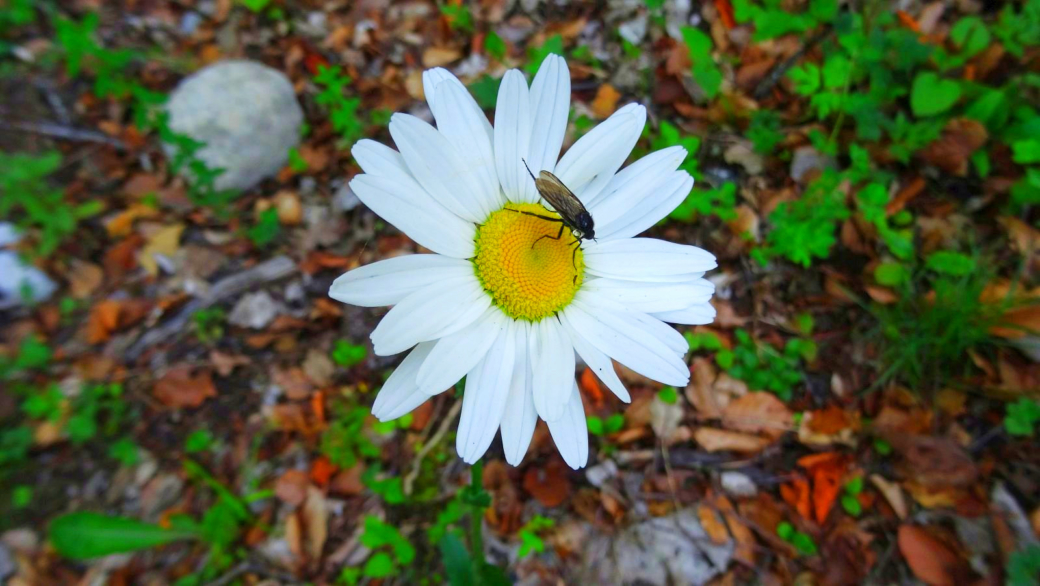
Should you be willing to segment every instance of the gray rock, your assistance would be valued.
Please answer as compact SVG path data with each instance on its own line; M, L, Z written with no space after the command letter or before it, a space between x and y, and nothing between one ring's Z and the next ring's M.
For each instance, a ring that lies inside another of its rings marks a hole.
M211 168L225 170L216 180L217 189L244 190L253 187L263 179L277 173L287 162L289 149L298 144L303 115L291 83L283 73L258 63L247 61L224 61L205 68L183 80L173 92L167 105L170 128L206 145L196 155ZM176 153L172 145L164 145L169 157Z
M42 271L22 260L15 252L8 250L0 250L0 309L7 309L23 304L23 294L28 293L32 302L40 302L49 298L57 290L57 285ZM0 225L0 247L6 246L17 243L21 237L14 226L3 221Z
M607 459L601 463L591 467L586 470L586 474L587 478L592 485L596 487L600 487L609 480L617 476L619 469L617 465L613 460Z
M633 44L638 45L642 42L647 33L648 21L647 13L641 13L631 20L625 22L618 26L618 32L619 36Z
M653 518L630 527L615 535L597 534L589 540L585 549L579 584L645 584L663 586L667 584L702 585L724 572L732 557L734 546L732 539L721 545L714 544L692 510L684 510L666 517Z
M803 146L794 151L790 167L790 174L793 179L800 183L804 183L810 171L829 169L837 169L837 160L832 156L819 153L813 146Z
M246 294L238 301L228 317L229 323L236 326L257 329L264 329L281 311L279 305L266 291Z
M353 210L361 204L360 200L350 187L348 182L344 182L336 191L333 198L333 208L338 211L343 212L347 212Z
M8 550L4 545L0 544L0 582L2 582L8 577L14 573L17 568L13 559L13 558Z

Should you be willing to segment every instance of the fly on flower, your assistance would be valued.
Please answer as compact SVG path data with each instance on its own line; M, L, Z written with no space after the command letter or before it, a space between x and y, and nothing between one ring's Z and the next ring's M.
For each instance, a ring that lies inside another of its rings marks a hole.
M537 179L524 159L522 160L529 174L534 181L539 195L546 200L559 215L559 219L530 212L518 212L553 222L560 222L560 229L556 236L543 235L534 241L531 246L532 250L541 238L559 240L562 236L565 228L570 228L575 239L572 255L572 264L576 269L576 254L582 240L587 239L595 240L594 223L591 215L574 193L558 178L548 171L541 170Z

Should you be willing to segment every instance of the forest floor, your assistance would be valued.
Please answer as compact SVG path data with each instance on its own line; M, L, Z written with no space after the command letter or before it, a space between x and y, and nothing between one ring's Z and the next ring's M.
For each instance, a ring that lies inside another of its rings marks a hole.
M822 583L1033 584L1040 580L1040 92L1040 0L942 2L689 0L521 1L7 0L0 7L0 214L24 235L7 249L47 275L45 285L0 299L0 579L10 584L517 583ZM369 414L373 398L400 358L374 356L368 336L385 310L349 307L327 298L331 281L349 269L420 248L361 204L345 184L360 170L349 149L361 137L393 145L386 126L392 111L431 119L420 80L424 68L445 67L457 74L492 117L499 78L511 67L532 73L550 52L567 57L572 79L572 112L564 148L625 103L645 104L649 122L632 158L673 144L686 147L694 192L649 234L702 247L718 256L714 324L680 328L690 344L691 385L666 388L619 366L633 402L618 402L584 366L577 373L591 433L589 466L575 472L563 463L542 421L521 467L506 465L498 439L486 454L476 484L453 448L459 393L442 393L399 420L380 424ZM178 141L157 113L180 79L227 58L259 61L288 77L304 114L305 133L275 176L235 194L220 192L204 171L188 181L176 172L197 162L197 146L181 141L168 157L160 141ZM488 564L470 553L482 542Z

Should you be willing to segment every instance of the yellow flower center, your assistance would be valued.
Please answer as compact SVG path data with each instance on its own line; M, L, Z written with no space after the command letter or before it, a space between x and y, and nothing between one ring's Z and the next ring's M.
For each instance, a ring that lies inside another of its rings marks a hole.
M485 223L478 228L475 242L476 252L474 263L477 277L496 305L512 318L538 321L555 313L568 305L581 285L583 278L583 254L577 240L566 226L560 233L562 224L544 218L559 218L557 214L538 204L510 204L492 213Z

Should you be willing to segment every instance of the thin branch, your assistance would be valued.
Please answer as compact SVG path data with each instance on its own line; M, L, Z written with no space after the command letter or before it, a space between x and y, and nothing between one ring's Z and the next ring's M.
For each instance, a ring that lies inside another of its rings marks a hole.
M120 150L127 150L127 145L122 141L95 130L81 129L50 122L17 122L0 120L0 129L25 132L67 141L104 144Z

